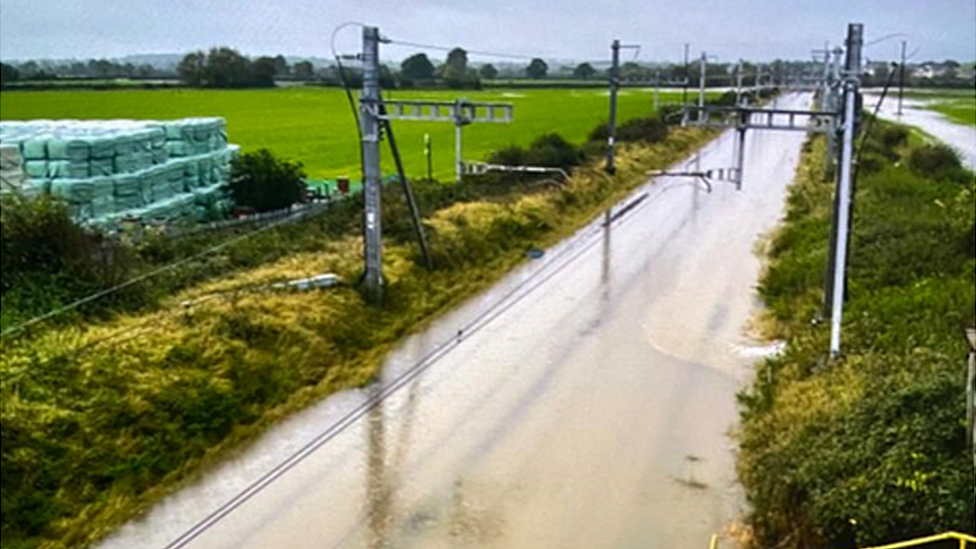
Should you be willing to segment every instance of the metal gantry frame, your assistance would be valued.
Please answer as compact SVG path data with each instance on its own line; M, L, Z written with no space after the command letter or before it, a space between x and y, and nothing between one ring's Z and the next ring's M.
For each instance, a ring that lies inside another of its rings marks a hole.
M831 323L830 356L837 359L841 352L843 312L846 295L846 276L852 211L854 166L854 143L857 119L856 111L860 83L861 51L863 44L863 24L852 23L848 27L845 70L842 75L839 70L839 52L834 50L834 67L832 72L828 70L829 54L825 52L825 68L819 110L804 110L706 106L700 98L698 106L684 106L683 125L736 130L736 167L739 189L743 187L745 137L748 130L797 131L823 133L828 136L828 156L838 158L840 167L835 199L834 226L831 238L831 259L825 300ZM841 145L838 152L834 143L839 133ZM702 68L707 59L703 53Z
M474 102L463 99L452 101L385 100L383 104L387 113L378 115L383 120L395 120L437 122L449 122L455 124L456 154L456 182L461 183L465 170L463 158L463 127L477 123L487 123L506 124L514 122L514 106L508 103Z

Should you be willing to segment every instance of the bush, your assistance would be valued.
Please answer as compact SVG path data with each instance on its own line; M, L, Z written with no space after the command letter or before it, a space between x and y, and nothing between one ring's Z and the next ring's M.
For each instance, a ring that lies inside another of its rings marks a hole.
M510 166L520 166L526 164L526 151L520 147L512 145L494 152L489 157L489 163Z
M295 204L307 200L303 165L278 158L265 148L254 153L246 154L232 163L233 174L230 188L232 196L238 206L257 212L268 212L286 209Z
M580 154L576 147L557 134L553 133L540 137L531 144L525 155L525 163L528 165L549 167L566 169L575 167L580 164Z
M669 131L668 127L660 118L639 118L627 121L618 129L618 139L625 142L642 142L650 144L662 142L667 138Z
M681 123L683 114L683 106L678 104L665 104L660 107L657 114L659 120L668 125L677 125Z
M669 133L668 123L660 114L654 117L632 119L618 125L616 138L618 142L626 142L630 143L641 142L650 144L662 142L666 139ZM588 139L590 143L605 146L609 138L609 131L608 124L604 122L594 128L590 133ZM670 107L676 107L677 111L671 109L666 112L673 113L680 112L680 106L666 106ZM675 122L680 124L680 114Z
M951 178L958 175L962 168L961 162L958 153L949 146L941 143L923 145L913 150L909 155L908 164L911 170L919 176L928 177L941 180Z
M890 149L894 149L907 143L909 135L908 129L901 126L891 126L884 129L881 134L881 140L884 145Z
M964 352L958 326L971 325L976 297L973 227L976 218L971 173L967 188L925 176L890 159L903 133L878 120L879 131L868 139L868 158L876 173L859 176L855 225L851 241L848 302L844 322L844 358L831 362L824 361L830 331L824 323L810 321L821 314L833 193L820 179L823 139L804 151L804 161L790 195L787 221L770 246L770 264L759 287L773 322L770 331L789 343L785 354L763 363L752 389L741 396L743 426L740 432L739 473L754 513L750 518L758 547L802 548L872 546L950 530L971 531L976 518L971 455L965 452ZM926 146L909 154L928 160L935 153Z
M30 316L44 312L74 297L117 284L127 278L135 265L135 260L129 249L97 232L85 229L74 222L66 203L46 195L33 199L10 195L4 197L0 209L0 269L2 273L3 325L18 321L21 315Z
M570 169L579 165L583 159L582 152L558 134L553 133L542 136L536 140L526 149L516 146L510 146L495 152L489 156L489 163L511 166L534 166Z

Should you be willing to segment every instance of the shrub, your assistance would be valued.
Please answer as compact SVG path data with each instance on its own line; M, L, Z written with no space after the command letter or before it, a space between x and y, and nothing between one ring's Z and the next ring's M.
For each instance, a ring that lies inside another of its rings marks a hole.
M881 140L884 145L890 149L893 149L901 146L907 143L909 135L909 131L905 128L900 126L889 126L884 129L881 134Z
M618 140L626 142L658 143L663 141L667 138L669 131L668 127L660 118L640 118L627 121L618 129Z
M525 164L526 151L522 148L512 145L494 152L489 156L489 163L511 166L519 166Z
M536 140L526 149L516 146L510 146L495 152L489 158L490 163L512 166L536 166L568 169L578 166L583 158L582 152L558 134L553 133L542 136Z
M580 164L580 154L576 147L557 134L553 133L540 137L531 144L525 156L525 164L530 165L568 169Z
M676 104L667 104L661 106L657 114L659 120L668 125L677 125L681 123L682 119L683 109L682 105Z
M233 174L230 189L236 205L258 212L267 212L285 209L306 199L305 175L302 164L280 159L267 150L263 149L253 153L246 154L232 163Z
M879 172L859 178L855 224L851 240L848 302L844 322L844 359L824 361L829 331L823 323L810 321L822 314L823 282L827 260L832 194L819 178L824 142L818 139L804 151L804 160L790 196L786 223L770 245L770 263L759 288L770 312L772 332L789 343L786 353L763 364L752 389L741 395L743 426L740 432L739 473L754 513L750 516L757 547L846 547L874 545L951 530L971 531L975 518L971 456L965 452L962 343L958 327L972 322L976 294L973 253L974 196L971 179L967 189L920 174L889 159L903 134L878 120L878 132L868 139L867 159ZM918 156L928 160L929 149Z
M669 130L667 121L660 115L653 117L632 119L618 125L616 138L618 142L642 142L650 144L662 142L667 138ZM590 133L588 139L590 143L596 144L602 147L606 145L609 137L608 123L604 122L594 128ZM675 113L677 117L676 123L680 123L680 106L667 106L676 107L677 111L669 108L668 113Z
M135 261L129 249L97 232L88 230L78 225L72 218L67 204L60 200L46 195L33 199L11 195L4 197L0 211L0 270L2 274L1 294L4 301L4 324L16 321L19 314L30 315L44 312L78 295L116 284L127 278L135 265Z
M962 167L958 153L949 146L941 143L923 145L913 150L910 154L908 160L908 165L913 172L920 176L938 179L946 179L954 176L959 173Z

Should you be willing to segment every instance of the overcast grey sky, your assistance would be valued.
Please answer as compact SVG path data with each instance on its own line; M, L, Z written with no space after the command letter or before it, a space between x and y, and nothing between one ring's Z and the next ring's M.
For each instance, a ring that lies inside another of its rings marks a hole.
M679 60L684 42L691 42L694 53L706 50L722 59L809 58L811 48L822 47L825 40L841 42L848 22L864 22L869 40L893 33L908 33L910 42L920 50L916 59L976 59L976 0L479 0L24 0L0 0L0 59L119 57L130 54L175 53L227 44L252 55L276 53L329 57L329 34L339 24L352 20L378 25L385 35L398 39L565 59L602 59L608 56L609 42L616 37L643 45L641 60ZM899 46L896 40L869 47L867 57L875 59L894 59ZM357 30L345 32L339 44L346 50L356 48ZM387 46L383 56L401 59L409 50Z

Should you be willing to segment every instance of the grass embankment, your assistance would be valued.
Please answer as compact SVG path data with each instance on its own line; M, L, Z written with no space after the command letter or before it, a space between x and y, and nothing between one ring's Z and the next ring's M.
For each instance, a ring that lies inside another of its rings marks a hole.
M4 549L75 549L90 545L116 526L143 511L166 492L213 463L284 416L337 391L374 381L383 356L404 334L486 287L524 259L526 250L551 244L570 234L645 180L646 169L667 167L704 143L713 133L674 129L667 141L653 145L623 147L618 175L611 179L596 167L579 169L565 188L498 182L479 188L477 183L428 189L441 203L427 203L426 222L438 269L431 274L420 268L401 197L392 188L385 201L387 301L382 311L365 307L357 291L349 286L307 295L267 291L273 282L334 271L349 282L360 274L361 241L355 207L276 231L241 251L245 256L280 245L294 252L255 268L197 284L170 298L160 310L121 317L79 328L55 328L30 340L4 344L0 367L3 410L2 536ZM207 268L236 264L238 251L231 249L212 259ZM99 344L104 338L121 334L122 338Z
M758 547L790 549L825 547L840 549L877 545L949 530L973 532L976 519L972 456L966 452L965 358L967 350L961 328L973 324L976 290L974 177L945 156L945 149L911 142L906 130L880 122L861 162L851 253L849 298L844 325L844 357L833 363L824 362L829 336L828 322L812 322L820 317L832 210L832 185L823 181L824 140L808 143L788 204L786 222L768 245L769 265L759 288L768 307L767 336L788 341L786 353L760 366L754 386L742 396L743 425L740 437L740 476L754 510L751 520Z
M352 114L343 90L306 87L269 90L149 90L17 92L3 93L0 105L0 120L59 119L172 119L196 116L219 116L227 118L230 141L243 146L245 153L268 148L283 157L302 162L311 178L359 177L359 147ZM512 103L515 107L515 121L511 124L474 124L464 129L465 159L482 159L490 152L512 145L526 146L539 135L556 132L577 146L585 142L591 129L609 116L607 90L560 90L422 91L388 91L386 99L429 99L453 101L461 96L471 100ZM432 135L435 179L452 180L454 171L454 126L448 123L397 122L395 128L408 175L412 177L427 177L427 164L424 155L424 134ZM651 90L628 89L620 93L618 118L622 121L654 114ZM662 103L682 101L680 92L661 93ZM391 172L393 164L384 146L384 167Z

